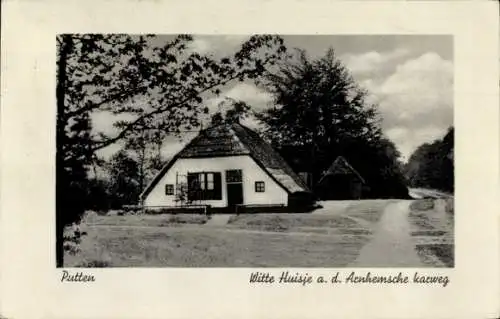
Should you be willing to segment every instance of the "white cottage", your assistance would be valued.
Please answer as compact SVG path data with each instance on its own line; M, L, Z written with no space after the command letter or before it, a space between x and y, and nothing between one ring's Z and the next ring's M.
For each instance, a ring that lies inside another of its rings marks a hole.
M204 130L188 144L166 164L141 195L142 204L146 208L154 208L185 207L205 205L216 208L225 208L257 206L286 206L309 203L311 195L304 181L291 169L280 155L255 132L240 124L221 124Z

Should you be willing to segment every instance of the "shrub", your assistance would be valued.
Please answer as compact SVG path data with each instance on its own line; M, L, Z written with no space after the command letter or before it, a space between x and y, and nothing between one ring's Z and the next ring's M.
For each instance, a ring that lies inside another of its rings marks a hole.
M75 223L70 226L65 228L63 236L64 242L64 243L68 242L76 244L79 244L81 241L81 237L86 234L86 232L82 232L79 225Z
M63 245L63 248L65 252L67 252L72 255L76 255L80 250L78 244L74 242L70 241L65 241Z

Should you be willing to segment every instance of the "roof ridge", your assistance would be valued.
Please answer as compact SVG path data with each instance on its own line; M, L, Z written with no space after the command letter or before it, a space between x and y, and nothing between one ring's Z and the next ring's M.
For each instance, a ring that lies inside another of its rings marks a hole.
M279 169L283 170L297 185L305 190L309 190L305 182L290 166L287 162L270 144L263 140L260 134L244 125L240 123L233 123L240 127L247 132L248 136L249 134L251 139L252 138L258 139L258 142L262 144L267 150L261 149L273 157L275 162L279 167ZM266 169L277 169L272 167L266 167ZM250 150L251 155L257 152Z
M238 135L236 131L234 130L233 125L232 123L229 128L229 129L232 134L232 135L240 145L242 145L244 149L250 153L251 153L251 151L246 144L242 141L241 140Z

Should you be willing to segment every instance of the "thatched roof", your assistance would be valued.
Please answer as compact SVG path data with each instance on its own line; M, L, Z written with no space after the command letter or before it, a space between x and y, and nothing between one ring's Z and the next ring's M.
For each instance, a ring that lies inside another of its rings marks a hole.
M251 152L241 142L230 125L222 124L203 130L183 148L179 153L177 157L182 158L211 157L248 154Z
M211 127L204 130L192 140L165 166L141 195L141 199L145 197L159 181L177 159L184 158L202 158L226 156L248 155L253 158L260 167L269 174L271 178L284 188L288 193L303 192L309 192L306 184L289 166L279 154L254 131L240 124L223 124Z
M329 168L324 174L318 183L319 185L326 177L334 175L353 175L357 177L362 183L366 183L363 177L351 166L343 156L338 156Z

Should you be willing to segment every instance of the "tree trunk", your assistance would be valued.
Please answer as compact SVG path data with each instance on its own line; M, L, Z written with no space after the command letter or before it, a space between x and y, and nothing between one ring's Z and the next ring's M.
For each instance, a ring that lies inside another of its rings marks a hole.
M62 192L64 192L66 184L64 165L64 155L62 152L62 147L65 142L65 105L66 73L67 62L68 56L72 49L72 39L70 35L61 35L62 42L60 46L59 59L57 63L58 68L56 93L57 103L56 152L56 267L64 267L64 247L63 249L64 239L63 235L65 224L65 213L66 207Z
M145 172L144 168L146 159L146 147L145 143L144 143L141 148L140 164L139 181L139 185L140 185L139 189L139 193L141 193L143 191L144 187L145 176Z

